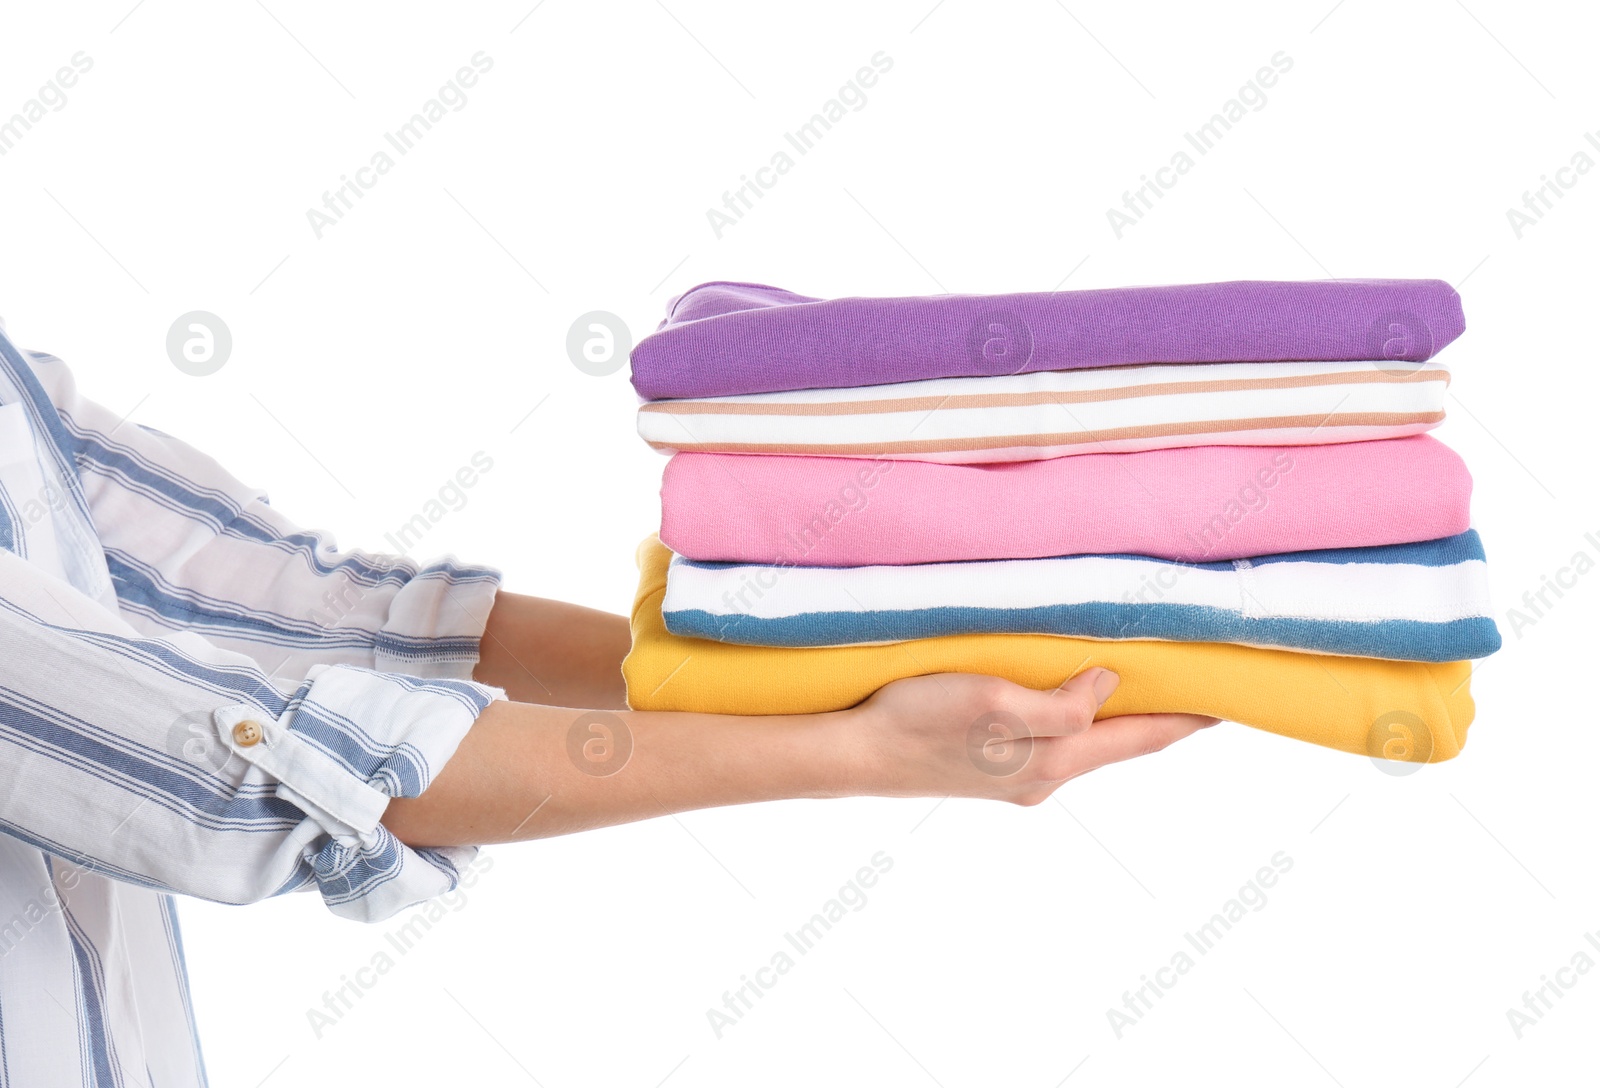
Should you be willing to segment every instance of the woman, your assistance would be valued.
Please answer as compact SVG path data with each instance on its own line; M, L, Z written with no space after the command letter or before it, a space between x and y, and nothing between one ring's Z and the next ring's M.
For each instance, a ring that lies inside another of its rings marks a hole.
M327 537L300 530L199 451L83 400L59 360L21 351L0 331L0 832L0 1084L204 1083L171 893L239 904L315 886L334 913L371 922L453 888L475 845L554 835L696 808L790 797L962 795L1037 804L1071 776L1159 749L1211 722L1174 714L1091 721L1118 678L1096 668L1047 693L976 675L923 676L894 682L854 709L810 716L752 718L626 711L619 665L630 644L625 620L592 610L503 592L488 568L337 551Z

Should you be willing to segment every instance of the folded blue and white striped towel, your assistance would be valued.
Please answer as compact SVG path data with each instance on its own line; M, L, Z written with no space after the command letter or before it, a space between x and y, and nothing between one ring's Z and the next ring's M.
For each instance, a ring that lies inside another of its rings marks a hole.
M671 633L731 643L794 647L879 643L970 633L1044 633L1090 638L1223 642L1354 656L1438 662L1486 657L1501 646L1491 613L1482 543L1474 530L1439 540L1391 546L1301 552L1222 562L1184 563L1133 555L1084 555L1055 558L865 567L809 567L692 561L676 555L669 569L662 614Z

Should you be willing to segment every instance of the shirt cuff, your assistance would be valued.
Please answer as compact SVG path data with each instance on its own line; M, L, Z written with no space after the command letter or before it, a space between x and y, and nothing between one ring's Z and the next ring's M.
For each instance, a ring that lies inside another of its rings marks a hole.
M268 789L306 815L296 833L309 874L333 913L363 921L379 921L417 903L457 888L460 870L476 856L476 848L415 850L402 844L379 822L391 798L420 796L489 703L505 696L501 690L466 680L424 678L342 665L314 667L280 716L273 718L256 705L238 703L217 709L212 717L223 746L246 765L240 789Z
M376 638L374 667L424 678L470 679L480 653L480 642L500 586L501 574L492 568L462 564L451 556L422 568L396 593L389 606L387 619Z

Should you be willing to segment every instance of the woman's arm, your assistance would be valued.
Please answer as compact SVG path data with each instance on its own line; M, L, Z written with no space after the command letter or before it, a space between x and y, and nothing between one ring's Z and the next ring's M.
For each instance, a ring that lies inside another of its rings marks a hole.
M857 796L969 796L1037 804L1072 777L1109 763L1152 753L1214 721L1189 715L1139 715L1093 721L1094 714L1118 684L1115 674L1095 667L1050 692L1028 689L994 677L948 674L908 678L888 685L856 708L823 715L747 717L681 713L581 711L513 702L495 702L484 712L429 788L419 796L391 801L383 822L402 842L417 846L470 845L545 837L699 808L788 798Z
M197 634L220 649L246 656L271 676L293 678L325 665L346 665L427 678L463 678L479 656L483 625L495 599L499 580L497 572L446 558L424 565L405 557L338 548L331 534L303 528L204 452L174 437L144 427L80 395L66 365L53 357L29 352L25 361L60 416L44 430L72 435L72 460L110 569L122 619L148 637Z
M480 646L480 658L474 672L475 680L504 689L512 700L552 706L618 709L625 708L625 690L620 666L629 649L631 637L626 618L572 604L500 591L496 596Z

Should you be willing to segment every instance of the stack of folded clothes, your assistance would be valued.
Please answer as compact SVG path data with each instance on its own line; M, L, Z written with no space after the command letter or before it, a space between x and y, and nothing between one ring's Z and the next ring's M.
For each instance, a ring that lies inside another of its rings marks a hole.
M1459 457L1426 433L1443 419L1448 372L1429 360L1465 327L1457 292L1441 281L1366 280L1295 283L1249 282L993 296L819 300L753 284L707 283L674 300L664 323L631 353L641 436L667 454L660 538L645 542L626 675L631 707L750 714L842 710L898 677L945 671L988 673L1043 689L1097 664L1123 677L1102 714L1192 711L1353 752L1428 762L1457 755L1471 719L1470 661L1498 650L1480 539L1469 526L1470 475Z

